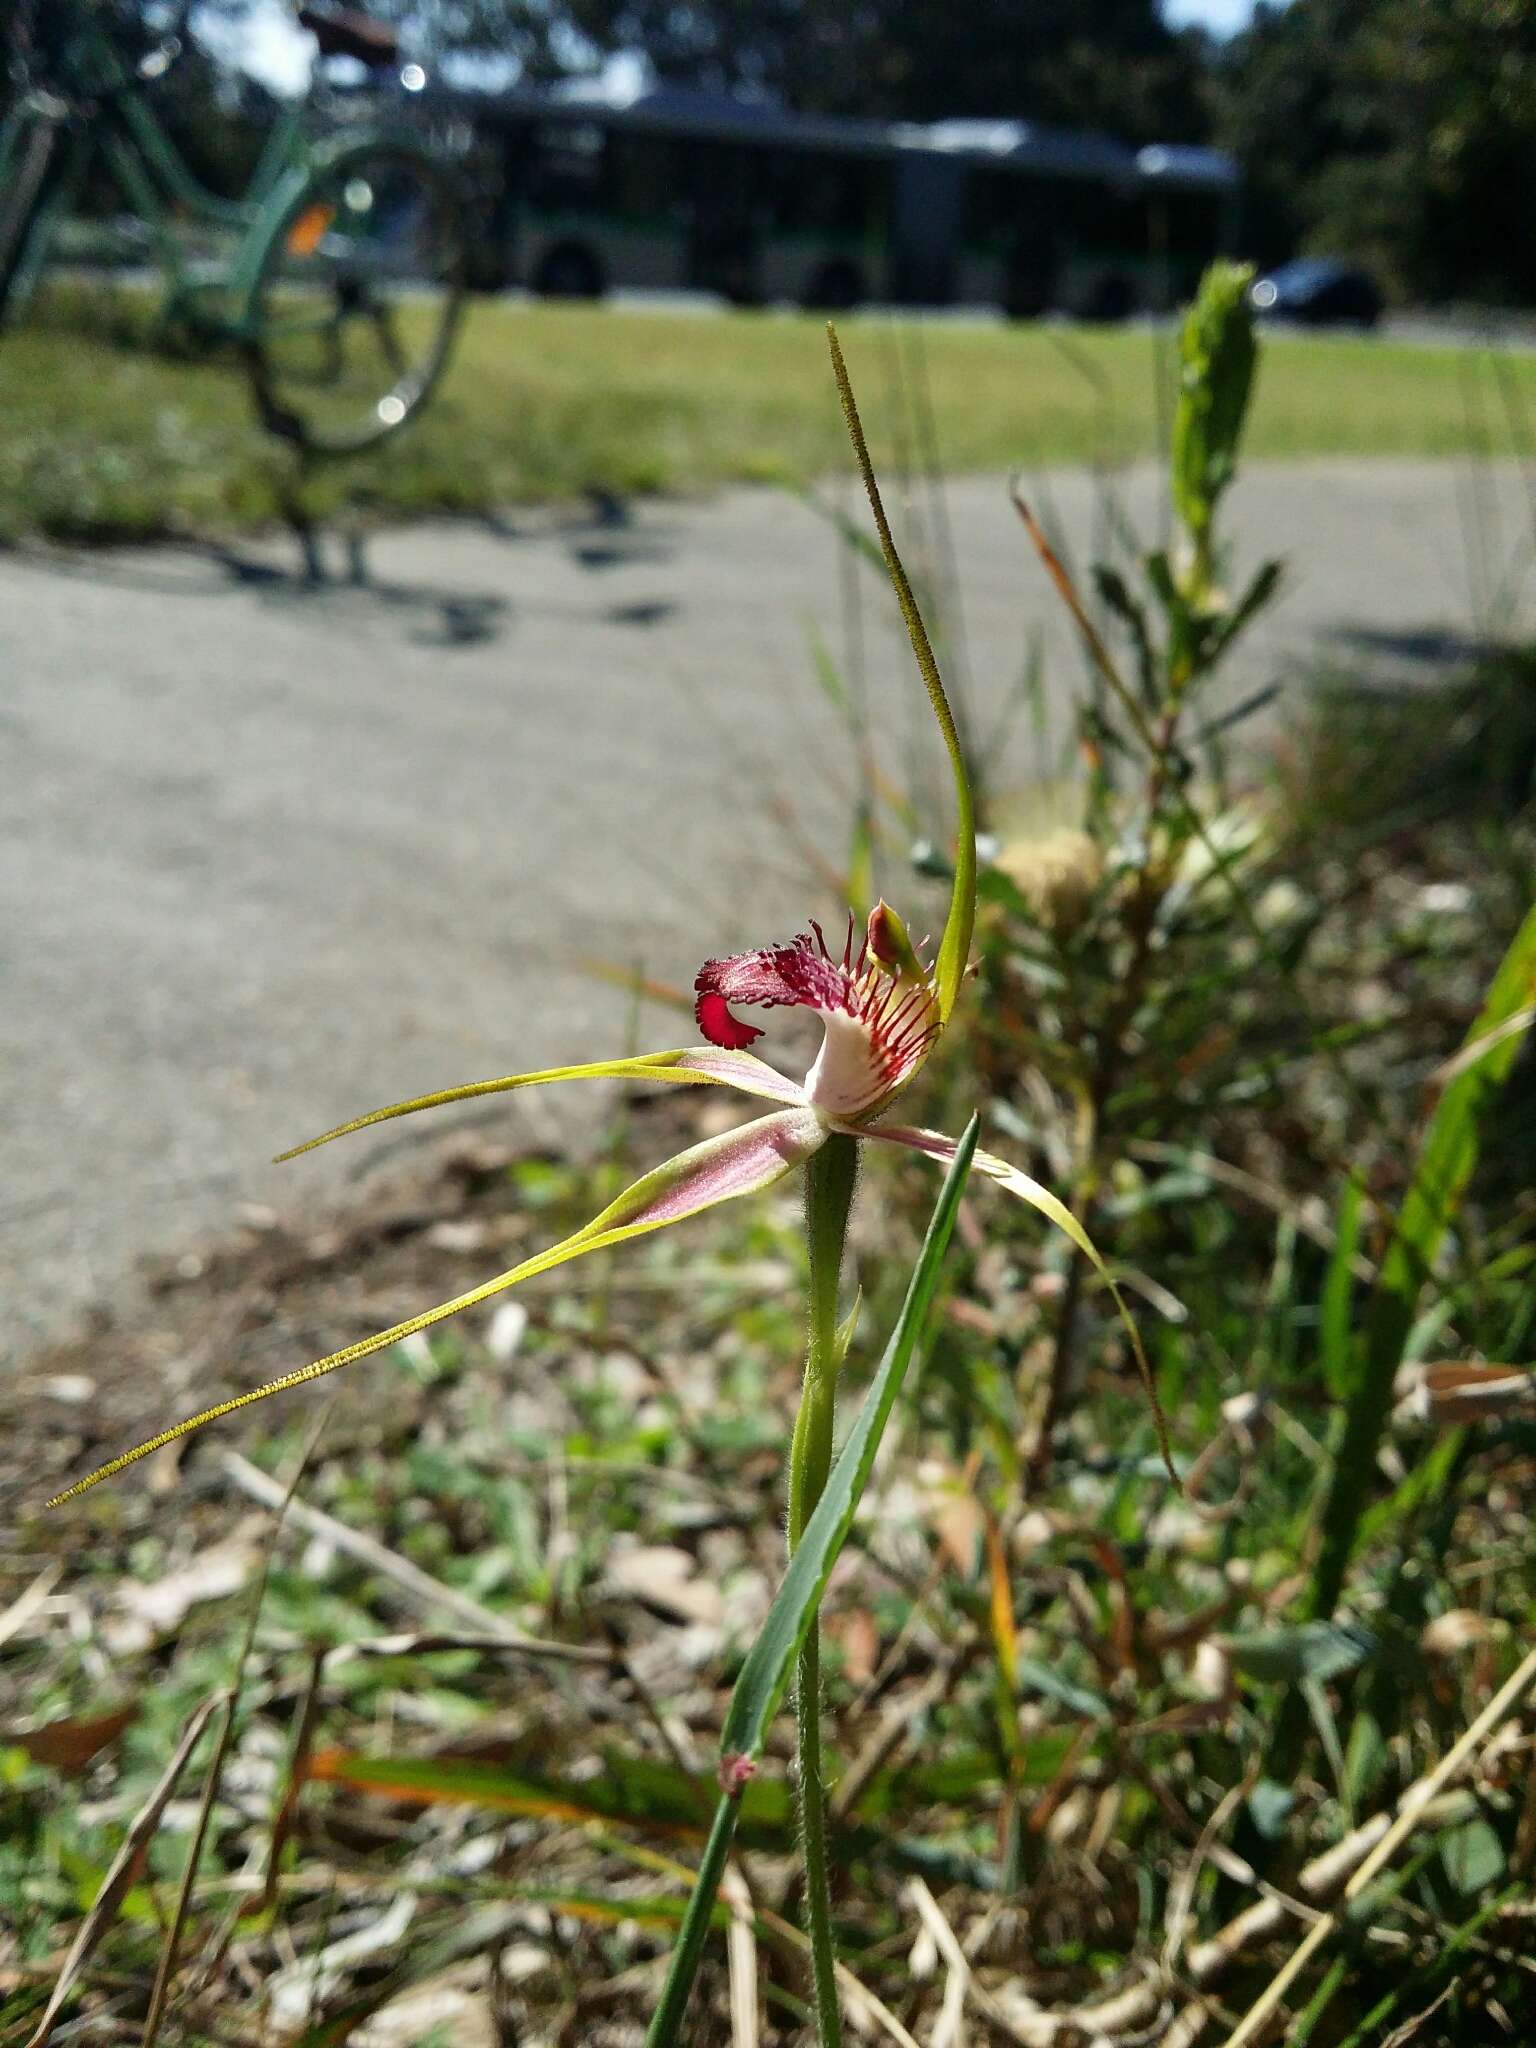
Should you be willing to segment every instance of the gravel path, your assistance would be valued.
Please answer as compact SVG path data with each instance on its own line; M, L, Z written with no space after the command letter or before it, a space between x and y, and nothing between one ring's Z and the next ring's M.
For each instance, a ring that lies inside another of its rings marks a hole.
M811 624L838 653L859 645L893 767L920 746L925 773L938 770L886 594L840 550L827 523L789 496L746 489L707 501L521 517L502 532L444 526L381 534L368 545L369 587L301 585L285 543L227 558L192 550L0 556L7 685L0 700L0 1067L6 1076L0 1262L5 1347L17 1355L132 1278L137 1258L214 1237L246 1203L304 1203L337 1193L368 1161L432 1132L411 1124L277 1171L265 1162L279 1146L378 1102L455 1080L624 1049L628 999L582 969L586 957L631 964L685 987L702 956L767 938L833 906L813 867L818 847L835 858L846 834L847 749L812 679ZM1362 651L1409 679L1524 596L1531 510L1514 470L1399 462L1282 465L1251 473L1233 498L1239 567L1273 551L1290 558L1288 590L1226 686L1233 696L1294 676L1322 654ZM1055 730L1083 667L996 480L965 480L946 493L974 714L981 729L1003 709L1038 643ZM1103 493L1082 474L1038 478L1031 494L1081 556L1105 516ZM537 1134L591 1130L600 1100L578 1088L494 1109ZM1143 533L1157 532L1156 477L1120 477L1114 496ZM1050 758L1024 717L1000 773L1021 782ZM932 505L908 507L942 567L947 546ZM663 1013L646 1018L645 1042L683 1042L688 1028Z

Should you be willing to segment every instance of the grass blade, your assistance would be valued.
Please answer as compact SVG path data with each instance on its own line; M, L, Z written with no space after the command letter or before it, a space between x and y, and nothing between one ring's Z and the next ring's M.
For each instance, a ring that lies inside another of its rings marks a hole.
M957 806L954 874L950 904L933 971L942 1020L949 1020L968 966L976 902L975 806L968 767L952 711L922 615L921 609L897 550L874 473L854 395L835 330L828 325L828 341L842 409L878 534L882 558L894 589L916 661L950 760Z
M1337 1235L1321 1293L1319 1319L1319 1363L1325 1385L1336 1399L1346 1400L1352 1385L1351 1311L1355 1261L1358 1250L1363 1185L1353 1174L1347 1179L1339 1204Z
M1368 1500L1378 1447L1390 1408L1393 1381L1413 1322L1419 1297L1478 1160L1483 1128L1523 1043L1520 1033L1501 1034L1500 1026L1531 1003L1536 990L1536 910L1525 917L1495 975L1482 1010L1467 1035L1467 1049L1479 1048L1479 1057L1458 1070L1443 1091L1426 1130L1418 1158L1379 1277L1366 1326L1364 1353L1351 1393L1342 1442L1322 1516L1322 1541L1309 1604L1311 1615L1327 1619L1336 1604Z
M647 2048L669 2048L677 2041L739 1812L740 1794L762 1754L771 1725L837 1559L850 1530L890 1414L930 1306L976 1146L979 1125L973 1117L960 1142L941 1191L897 1323L855 1421L737 1681L722 1732L722 1795L660 2002L647 2035Z

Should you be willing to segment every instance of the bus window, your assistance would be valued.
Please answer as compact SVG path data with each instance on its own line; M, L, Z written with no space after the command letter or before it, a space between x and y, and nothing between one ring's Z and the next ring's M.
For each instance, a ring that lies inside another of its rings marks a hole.
M1144 206L1136 184L1103 178L1076 177L1059 181L1059 203L1065 226L1065 248L1061 268L1058 304L1081 318L1098 321L1119 321L1152 301L1151 259Z
M1069 227L1062 214L1061 185L1030 171L982 167L974 170L969 181L960 292L967 302L999 305L1013 318L1037 317L1057 306L1064 235Z
M605 167L605 132L595 123L546 123L535 131L527 189L528 198L535 207L552 210L590 206L602 199Z
M760 190L761 151L752 146L704 138L686 143L683 151L689 228L688 281L699 289L717 292L735 304L748 305L760 302L758 195Z
M1147 194L1148 238L1163 272L1162 305L1169 308L1194 289L1207 262L1223 246L1229 198L1226 190L1196 187L1176 188L1162 184L1149 187Z
M676 148L667 138L639 132L613 132L609 139L610 199L615 214L627 222L660 223L674 218L680 197Z
M888 167L883 158L799 146L762 151L758 214L763 233L762 266L764 295L827 310L846 310L869 296L880 280Z

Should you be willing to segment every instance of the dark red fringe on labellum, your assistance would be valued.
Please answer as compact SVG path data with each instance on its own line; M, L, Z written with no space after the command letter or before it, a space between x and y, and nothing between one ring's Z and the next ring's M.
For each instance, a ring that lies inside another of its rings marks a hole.
M863 944L854 958L852 920L841 961L830 954L818 925L787 944L705 962L695 980L695 1018L703 1035L715 1046L742 1050L764 1034L732 1015L730 1003L769 1008L777 1006L809 1007L820 1012L854 1013L860 992L859 980L866 962Z

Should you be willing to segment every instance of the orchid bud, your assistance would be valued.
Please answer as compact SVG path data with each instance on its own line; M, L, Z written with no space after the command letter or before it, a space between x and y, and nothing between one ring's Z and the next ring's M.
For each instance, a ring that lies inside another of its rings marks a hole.
M895 975L919 980L923 979L923 969L902 920L882 899L876 903L868 918L866 941L870 955L880 966Z

